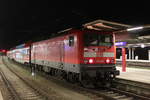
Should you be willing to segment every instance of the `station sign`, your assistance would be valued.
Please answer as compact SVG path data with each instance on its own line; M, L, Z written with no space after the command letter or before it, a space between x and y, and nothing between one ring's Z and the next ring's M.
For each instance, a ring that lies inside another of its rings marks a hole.
M116 42L115 45L118 46L126 46L127 44L127 42Z

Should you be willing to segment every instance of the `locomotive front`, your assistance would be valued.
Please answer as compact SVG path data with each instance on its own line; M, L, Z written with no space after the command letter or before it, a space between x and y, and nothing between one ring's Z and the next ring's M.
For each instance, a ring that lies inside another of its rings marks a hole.
M114 43L115 45L115 38L113 33L109 32L85 32L83 35L83 57L81 69L82 73L82 77L86 78L90 78L95 79L98 81L102 81L102 80L106 81L114 79L116 75L119 75L119 71L117 70L116 69L116 65L115 67L116 59L115 61L116 55L116 49Z

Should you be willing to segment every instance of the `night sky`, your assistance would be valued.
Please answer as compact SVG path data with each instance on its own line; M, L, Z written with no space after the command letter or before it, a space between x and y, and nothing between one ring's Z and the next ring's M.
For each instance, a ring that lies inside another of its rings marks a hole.
M76 27L81 25L84 23L100 19L133 25L138 26L136 25L150 24L149 3L147 2L128 2L125 0L120 0L120 2L115 2L112 0L113 2L112 2L105 0L105 2L91 0L91 2L88 2L88 0L84 1L83 0L79 2L71 0L70 1L60 0L53 2L51 1L53 0L43 0L39 1L33 0L15 0L1 0L0 3L0 49L8 49L25 42L39 37L51 35L51 34L64 29L72 27ZM64 1L62 2L59 1Z

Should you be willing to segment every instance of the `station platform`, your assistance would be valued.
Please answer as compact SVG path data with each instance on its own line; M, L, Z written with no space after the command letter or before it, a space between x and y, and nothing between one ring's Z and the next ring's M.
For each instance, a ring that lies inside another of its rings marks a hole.
M146 62L150 63L150 60L134 60L136 59L132 60L126 59L127 62L142 62L146 63ZM123 61L120 59L116 59L116 61Z
M145 83L150 84L150 69L146 69L132 68L128 68L127 66L126 71L127 72L122 72L122 67L121 66L117 66L117 69L120 70L120 75L116 77L118 78L125 79L133 81L141 82Z

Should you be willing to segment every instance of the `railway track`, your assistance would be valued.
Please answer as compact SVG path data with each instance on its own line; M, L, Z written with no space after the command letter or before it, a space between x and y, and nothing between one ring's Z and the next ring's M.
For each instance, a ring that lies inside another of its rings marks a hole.
M143 96L135 94L135 93L125 91L115 88L104 88L106 89L102 88L98 88L96 89L94 88L90 89L79 86L79 84L68 84L68 82L65 82L65 84L69 87L70 87L75 90L79 92L80 93L84 94L93 98L95 98L92 100L150 100L150 98L148 97ZM43 76L47 78L47 79L51 78L49 79L53 79L53 81L58 81L60 82L56 82L59 83L61 86L62 80L58 80L59 78L52 77L48 75L46 75L40 74Z
M144 96L138 95L137 94L125 91L114 88L110 88L100 89L102 88L95 89L91 88L93 89L84 88L79 86L79 84L71 84L67 82L60 80L57 78L52 76L46 75L48 74L44 74L38 73L42 76L45 76L43 77L54 81L60 85L64 85L63 86L65 85L65 87L73 89L73 90L85 95L90 97L94 99L91 100L150 100L150 98Z
M99 98L103 98L105 100L150 100L150 98L143 96L138 95L133 93L121 90L115 88L111 88L107 89L108 88L104 89L87 89L83 88L85 89L81 89L77 88L80 90L85 91L85 95L87 92L87 94L92 93L89 95L93 95L94 98L96 98L92 100L99 100Z
M98 89L93 88L89 89L90 88L85 88L78 85L80 84L68 84L68 82L64 82L69 89L69 87L71 88L82 94L89 96L95 99L91 99L93 100L150 100L150 98L148 97L143 96L130 92L125 91L115 88L96 88ZM57 81L56 83L60 84L61 86L62 84L65 85L61 82L63 81L58 79L60 78L56 78L52 76L52 77L48 75L42 74L40 74L48 79L53 79L53 81Z
M10 100L45 100L48 98L45 96L37 90L34 88L23 79L18 75L10 69L9 68L6 64L3 64L7 67L2 67L1 65L0 70L0 74L7 88L10 93L9 92L10 96L8 97L11 97Z
M0 67L0 73L2 80L4 83L9 92L9 93L8 97L13 100L20 100L20 98L17 92L16 93L16 89L15 91L12 85L6 77L2 70L1 69Z

